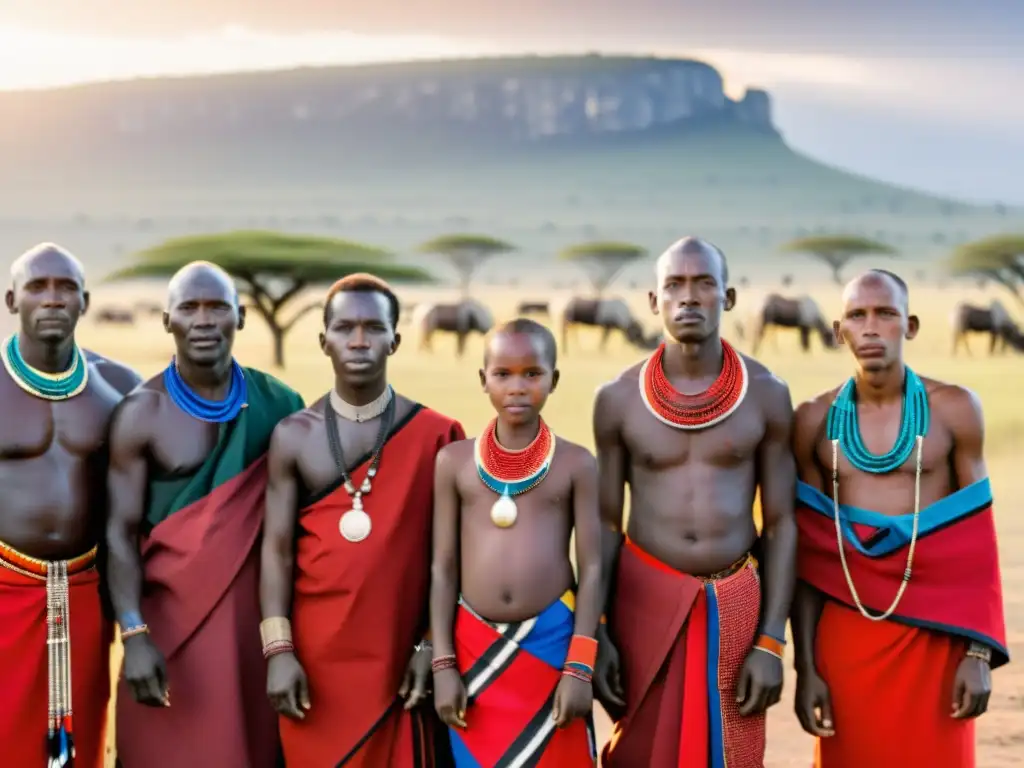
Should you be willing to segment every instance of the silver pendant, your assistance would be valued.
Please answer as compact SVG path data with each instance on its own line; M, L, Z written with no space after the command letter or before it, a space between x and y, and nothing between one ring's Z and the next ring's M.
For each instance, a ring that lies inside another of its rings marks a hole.
M356 508L346 512L341 518L339 524L340 533L347 540L354 543L360 542L366 539L370 534L372 528L370 517L360 508Z
M497 527L504 528L510 527L515 523L517 516L517 505L511 497L503 494L493 505L491 509L491 517L492 521Z

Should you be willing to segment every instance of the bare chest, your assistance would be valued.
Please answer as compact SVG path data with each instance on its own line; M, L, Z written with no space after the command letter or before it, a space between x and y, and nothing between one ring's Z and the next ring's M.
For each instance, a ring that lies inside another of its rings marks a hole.
M222 429L227 429L226 425L203 422L188 416L179 410L168 398L162 403L160 417L150 445L151 458L159 474L171 477L188 475L197 470L207 459L216 446Z
M85 457L101 449L106 441L108 422L118 399L90 388L78 396L66 401L48 401L33 397L19 388L5 376L0 386L0 406L6 414L0 421L0 459L10 461L39 457L56 450L69 454Z
M637 405L629 410L623 437L633 467L649 471L657 471L695 464L700 464L723 468L734 468L754 459L757 448L765 434L765 421L755 402L748 400L732 415L723 422L702 430L684 430L671 427L657 420L637 398Z
M948 476L950 472L950 457L953 447L952 435L942 424L933 422L921 446L920 456L922 477L939 475ZM830 473L836 469L840 480L852 481L856 478L864 478L864 473L857 469L840 446L833 447L833 443L826 438L818 444L817 457L820 465ZM861 439L864 446L872 455L881 456L892 450L899 433L899 424L872 423L861 420ZM916 444L908 456L894 472L876 476L880 481L891 476L894 480L913 480L917 472L918 450Z
M523 513L536 514L555 511L562 512L568 509L572 502L572 475L557 463L557 456L550 471L538 485L523 493L513 496L518 509ZM499 494L486 485L479 475L475 463L470 462L459 472L458 485L459 495L464 508L489 508L499 499Z
M336 482L344 472L351 474L372 461L382 440L379 421L363 423L345 422L339 426L338 434L340 451L335 454L328 439L326 424L321 419L311 430L300 453L298 468L300 478L307 491L314 493ZM379 472L402 470L399 466L383 467L383 450L378 468ZM389 456L389 463L394 462L401 457Z

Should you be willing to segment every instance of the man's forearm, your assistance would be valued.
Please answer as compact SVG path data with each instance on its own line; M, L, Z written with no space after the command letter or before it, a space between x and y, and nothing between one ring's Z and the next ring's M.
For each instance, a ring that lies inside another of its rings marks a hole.
M798 671L809 670L816 670L815 655L815 648L817 627L824 604L824 595L803 581L797 581L791 616L793 627L795 666Z
M262 618L282 617L287 619L290 615L291 601L291 588L294 557L289 553L285 553L272 543L265 540L262 553L260 569L260 603Z
M609 610L614 592L618 561L624 539L624 535L621 532L606 526L602 528L601 543L600 603L602 614Z
M785 516L780 519L766 531L765 566L762 572L764 576L764 587L762 603L762 618L760 631L779 640L784 640L786 623L790 612L794 592L796 559L797 531L795 521L792 516Z
M126 624L139 624L144 623L141 613L142 572L141 561L137 547L137 538L116 530L108 539L109 544L107 568L111 602L113 606L116 620L124 630Z

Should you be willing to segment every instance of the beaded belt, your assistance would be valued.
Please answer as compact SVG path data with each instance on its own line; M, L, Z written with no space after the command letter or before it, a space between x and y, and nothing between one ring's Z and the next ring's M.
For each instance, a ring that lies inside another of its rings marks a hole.
M28 577L45 582L48 662L48 713L47 766L71 767L75 754L72 717L71 650L69 603L69 577L93 568L96 560L96 548L69 560L50 562L27 556L0 541L0 566Z
M745 554L728 567L709 575L696 577L706 583L720 580L733 575L743 569L748 563L752 563L756 568L756 559L750 554Z

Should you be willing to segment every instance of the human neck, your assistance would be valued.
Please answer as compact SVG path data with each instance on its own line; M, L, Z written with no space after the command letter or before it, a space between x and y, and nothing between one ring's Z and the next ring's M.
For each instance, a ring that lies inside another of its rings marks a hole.
M862 402L881 404L902 398L904 393L904 385L906 373L906 367L902 360L884 369L872 371L861 369L855 374L855 383L858 399Z
M388 385L386 375L382 375L378 380L355 386L336 375L334 387L335 391L342 401L353 406L363 406L373 402L383 395Z
M19 333L18 340L18 352L25 363L35 369L46 373L57 374L67 371L72 365L75 346L74 337L70 337L54 344L50 344L31 339Z
M666 344L662 364L665 375L670 380L674 377L697 379L718 375L722 370L723 352L720 336L716 334L698 342L678 342Z
M499 446L509 451L519 451L525 449L537 438L540 428L540 418L539 414L532 419L522 424L508 424L499 417L495 428L495 438Z
M182 357L177 357L175 362L179 375L192 391L202 397L209 400L218 400L225 398L230 387L234 362L232 357L217 361L211 365L197 365Z

